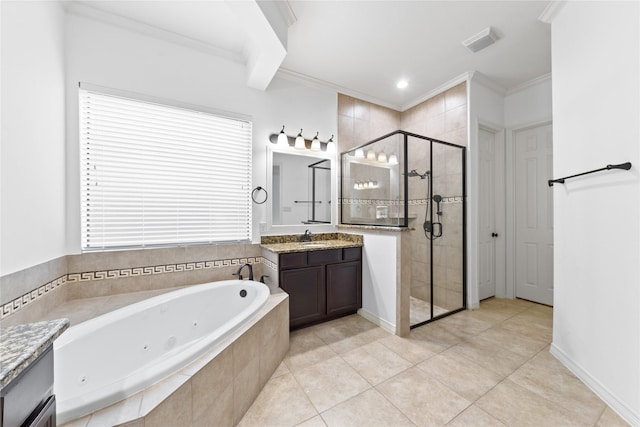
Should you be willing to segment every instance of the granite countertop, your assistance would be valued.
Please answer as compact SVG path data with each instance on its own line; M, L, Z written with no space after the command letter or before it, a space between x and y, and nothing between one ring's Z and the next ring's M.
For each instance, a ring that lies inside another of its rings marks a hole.
M43 321L35 323L17 325L4 328L0 332L0 389L5 387L44 352L62 332L68 328L69 324L68 319L56 319L58 320Z
M314 240L310 242L287 242L281 243L261 244L261 247L278 254L283 253L301 252L333 249L355 247L361 247L363 243L350 240L333 239L331 240Z
M313 251L363 246L363 239L362 235L346 233L318 233L312 235L310 242L300 242L300 235L289 234L285 235L261 236L261 247L277 254L281 253L300 252Z

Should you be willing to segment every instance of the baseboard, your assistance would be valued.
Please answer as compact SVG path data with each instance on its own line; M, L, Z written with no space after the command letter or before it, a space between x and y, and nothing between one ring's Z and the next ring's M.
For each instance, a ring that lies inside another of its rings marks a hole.
M596 379L589 374L586 370L576 363L561 349L552 343L550 349L550 353L554 356L584 383L599 397L614 411L622 418L632 426L640 426L640 414L634 412L634 410L621 401Z
M380 327L385 330L393 334L395 334L396 329L395 325L387 321L382 319L375 315L361 308L357 313L366 319Z

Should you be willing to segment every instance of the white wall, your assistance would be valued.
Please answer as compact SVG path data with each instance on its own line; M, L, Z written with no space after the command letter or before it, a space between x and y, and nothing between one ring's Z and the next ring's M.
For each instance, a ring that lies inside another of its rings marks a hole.
M634 165L631 171L607 171L554 186L555 255L554 260L555 292L554 327L552 352L632 425L640 425L640 112L640 4L636 2L567 2L552 22L552 48L554 144L554 175L559 177L629 160Z
M509 128L516 128L546 121L550 121L552 116L552 80L550 75L536 79L535 81L519 90L506 95L504 101L504 125Z
M305 87L298 83L276 78L265 92L246 88L246 73L244 65L210 55L188 47L154 38L81 16L69 15L67 21L67 74L67 132L68 136L67 175L67 204L68 253L78 253L80 248L79 185L78 160L78 120L77 95L78 81L210 108L252 116L254 145L253 162L253 186L269 187L266 181L266 147L270 133L279 133L283 123L291 133L296 129L305 128L305 137L310 138L317 132L327 137L337 133L337 94L331 90ZM259 223L266 221L266 205L254 205L254 241L259 241Z
M20 2L2 1L1 33L1 96L2 100L0 205L1 215L0 252L0 276L65 255L65 168L64 57L64 10L59 2Z
M395 331L396 321L397 280L396 275L396 249L399 244L397 232L379 232L362 230L357 232L364 237L363 256L362 289L362 310L365 316L390 331Z

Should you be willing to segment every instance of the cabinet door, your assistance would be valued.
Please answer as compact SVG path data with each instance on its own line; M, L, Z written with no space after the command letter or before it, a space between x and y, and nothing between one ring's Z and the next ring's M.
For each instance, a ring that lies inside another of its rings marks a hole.
M337 264L326 265L327 283L327 315L330 316L356 312L362 305L361 300L361 261L354 261Z
M324 266L309 267L280 271L280 287L289 294L289 301L290 323L291 328L313 322L322 319L326 314L326 300L324 270Z

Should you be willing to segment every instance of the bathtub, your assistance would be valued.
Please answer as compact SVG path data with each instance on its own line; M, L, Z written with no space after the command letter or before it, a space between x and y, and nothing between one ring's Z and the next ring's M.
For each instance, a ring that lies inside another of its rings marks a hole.
M122 308L71 327L54 342L54 390L57 401L57 422L61 424L96 411L135 394L177 371L205 353L255 314L266 302L269 296L269 288L262 283L251 281L227 280L188 287L151 298Z

